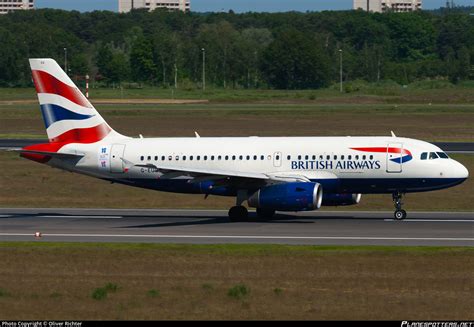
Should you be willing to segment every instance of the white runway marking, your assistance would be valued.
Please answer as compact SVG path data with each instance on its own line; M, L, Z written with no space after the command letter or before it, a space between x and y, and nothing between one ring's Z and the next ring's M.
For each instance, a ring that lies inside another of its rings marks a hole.
M42 215L34 217L37 218L69 218L90 219L121 219L124 217L120 216L86 216L68 215Z
M470 219L461 220L459 219L456 220L456 219L451 220L447 219L408 219L400 221L398 221L394 219L384 219L384 221L388 221L393 222L391 221L402 222L457 222L474 223L474 220Z
M246 240L251 239L299 240L372 240L376 241L380 240L389 241L474 241L474 238L440 238L432 237L434 238L426 237L427 238L419 237L381 237L347 236L349 237L341 236L328 236L322 237L300 236L262 236L254 235L256 236L240 235L151 235L129 234L43 234L43 237L83 237L90 238L94 237L105 238L109 237L114 238L160 238L167 239L165 238L188 239L202 239L206 238L213 239L242 239ZM0 233L0 236L29 236L34 237L34 234L16 233Z

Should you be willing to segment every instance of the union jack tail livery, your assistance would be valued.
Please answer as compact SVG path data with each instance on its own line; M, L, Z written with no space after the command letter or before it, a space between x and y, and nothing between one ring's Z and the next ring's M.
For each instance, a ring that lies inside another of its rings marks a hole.
M32 74L38 97L47 133L50 143L54 143L57 147L56 151L63 145L71 143L95 143L109 136L117 135L96 110L57 63L54 59L30 59L30 65L32 70Z

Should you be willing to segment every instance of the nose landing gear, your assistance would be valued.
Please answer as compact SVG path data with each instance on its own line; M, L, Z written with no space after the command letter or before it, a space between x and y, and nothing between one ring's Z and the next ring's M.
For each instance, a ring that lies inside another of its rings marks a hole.
M406 211L402 209L403 201L402 203L403 195L403 194L399 192L393 194L392 197L394 204L395 208L394 217L396 220L404 220L407 216L407 215Z

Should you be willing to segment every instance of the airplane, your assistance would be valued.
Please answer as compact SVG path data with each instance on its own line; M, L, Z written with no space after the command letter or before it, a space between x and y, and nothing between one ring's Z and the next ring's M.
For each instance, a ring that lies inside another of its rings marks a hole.
M48 143L27 146L19 150L20 156L46 165L115 183L159 191L196 194L235 197L237 204L228 210L230 221L248 221L249 217L245 202L256 211L259 218L271 219L276 211L291 212L319 210L322 206L345 206L359 204L362 194L391 194L395 206L394 217L397 221L407 218L407 212L402 209L403 197L406 193L440 190L460 184L468 178L469 172L462 164L452 159L438 147L420 140L398 137L393 133L389 137L199 137L165 138L132 138L116 132L102 117L57 63L52 59L30 59L32 74L49 140Z

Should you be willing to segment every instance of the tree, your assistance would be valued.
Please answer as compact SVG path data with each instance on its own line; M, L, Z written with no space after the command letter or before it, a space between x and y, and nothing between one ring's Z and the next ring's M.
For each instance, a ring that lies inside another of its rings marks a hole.
M139 36L133 44L131 51L130 58L131 73L133 81L142 82L152 82L156 77L156 67L153 60L153 49L150 41L143 36Z
M262 60L262 71L268 82L272 86L279 89L296 89L319 88L328 86L330 83L329 59L323 47L319 44L313 43L313 39L294 29L290 28L279 33L275 39L264 52Z

